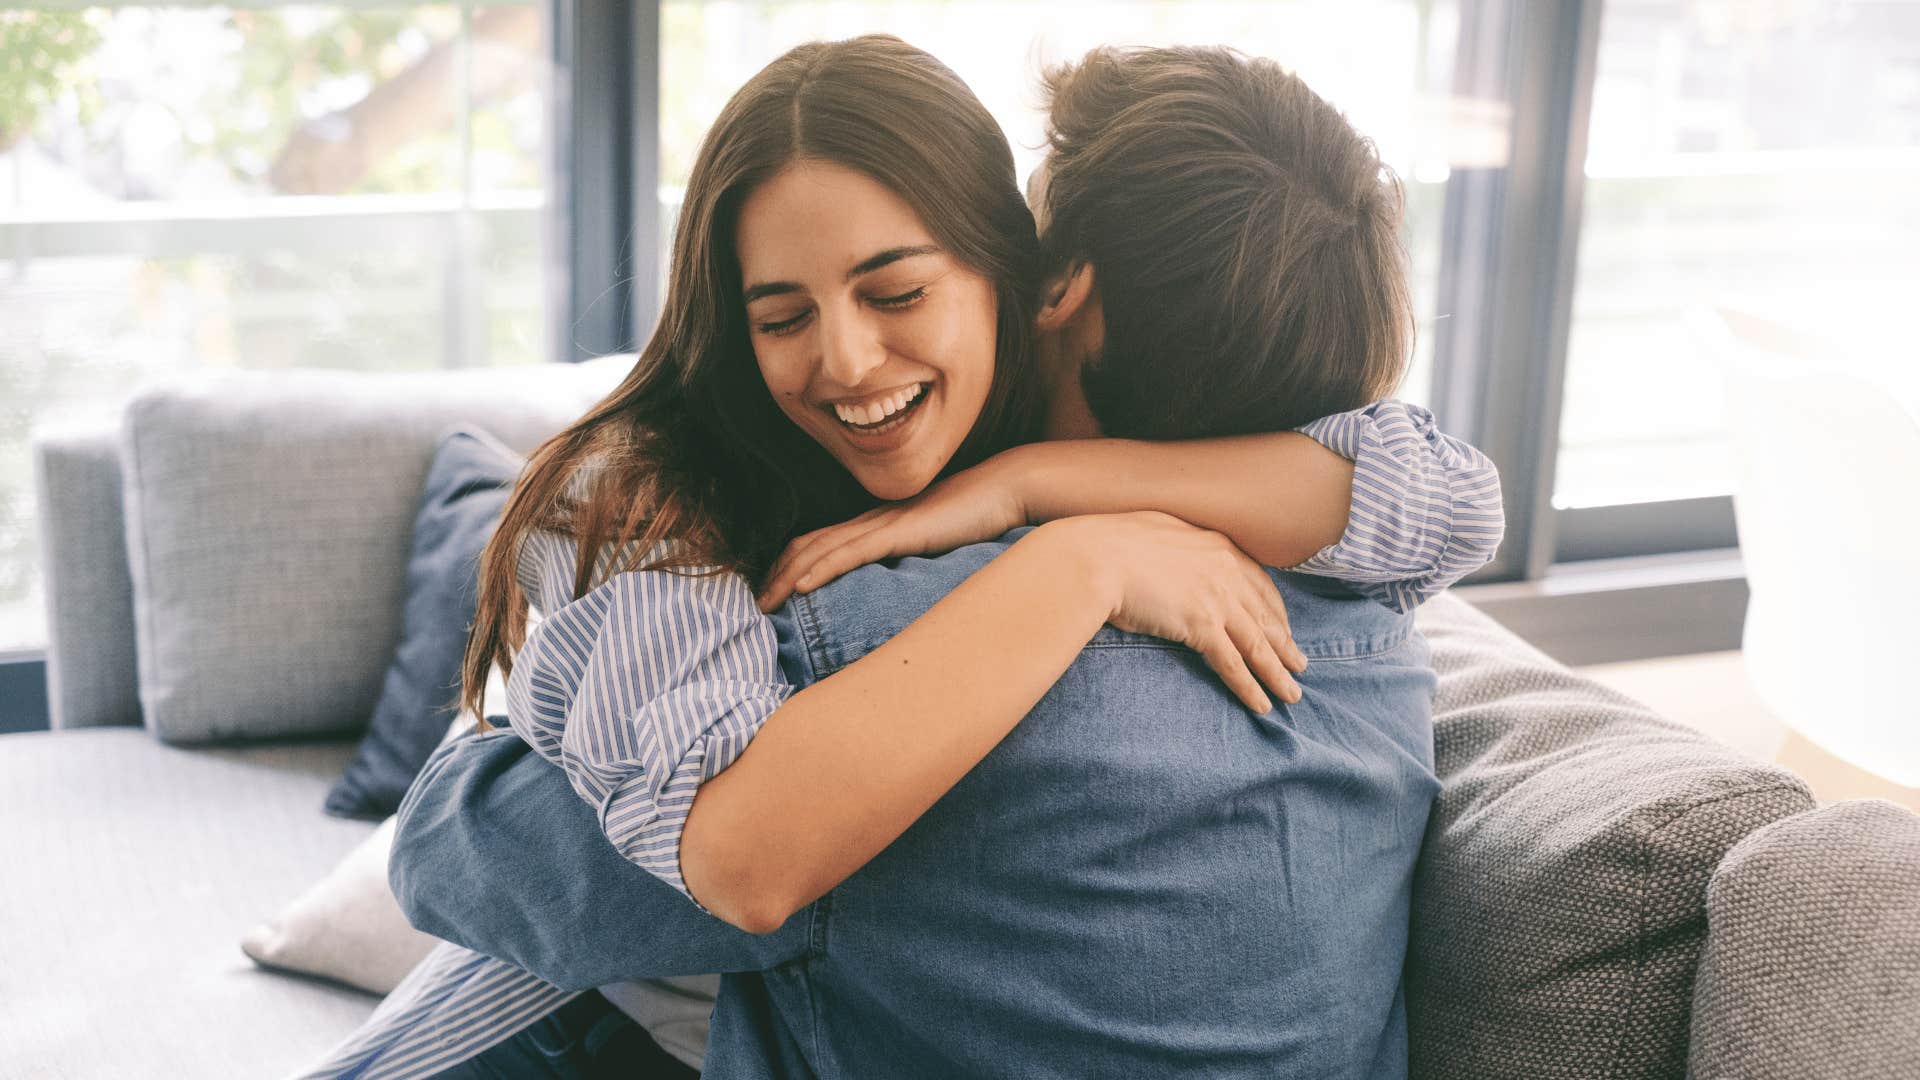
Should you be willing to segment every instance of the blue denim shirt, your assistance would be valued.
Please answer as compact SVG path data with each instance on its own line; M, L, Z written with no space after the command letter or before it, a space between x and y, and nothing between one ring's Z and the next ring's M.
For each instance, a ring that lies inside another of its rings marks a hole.
M1218 1076L1404 1077L1407 1066L1401 986L1411 873L1437 782L1432 772L1430 706L1434 677L1411 619L1319 579L1277 573L1299 644L1310 659L1302 702L1252 717L1188 649L1106 627L1023 722L915 825L859 872L770 935L747 935L702 913L672 888L618 856L561 773L507 732L448 744L429 764L402 810L391 875L403 907L421 929L512 962L563 987L586 987L646 976L725 971L706 1059L714 1076L1141 1076L1183 1071ZM893 635L1018 535L939 557L865 568L794 602L776 616L783 669L800 686L832 673Z

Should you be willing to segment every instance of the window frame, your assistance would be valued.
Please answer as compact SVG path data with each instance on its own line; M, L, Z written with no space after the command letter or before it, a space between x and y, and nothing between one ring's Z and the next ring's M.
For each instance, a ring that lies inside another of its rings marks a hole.
M1601 30L1602 0L1462 0L1455 93L1510 103L1509 162L1501 169L1460 168L1450 177L1443 210L1438 309L1451 315L1435 327L1432 404L1442 426L1481 447L1500 469L1505 491L1507 538L1495 560L1464 582L1460 593L1567 663L1588 663L1738 647L1747 598L1730 496L1559 510L1552 501L1585 182L1586 146ZM660 1L547 0L552 65L546 214L548 314L554 359L565 363L639 346L656 321L661 301L657 261L665 226L659 212ZM43 679L44 649L0 656L0 679Z
M1435 342L1433 407L1441 426L1480 446L1502 472L1507 534L1497 558L1462 585L1461 594L1568 664L1594 663L1738 648L1748 600L1729 496L1572 509L1555 508L1553 495L1585 188L1586 149L1602 27L1602 0L1467 0L1463 5L1456 92L1505 100L1513 105L1507 168L1456 171L1449 185L1443 227L1440 309L1451 313ZM1676 564L1693 568L1675 580Z

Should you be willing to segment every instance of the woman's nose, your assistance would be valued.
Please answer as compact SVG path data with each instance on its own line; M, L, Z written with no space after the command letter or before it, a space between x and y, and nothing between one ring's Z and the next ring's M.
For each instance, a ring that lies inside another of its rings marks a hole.
M875 327L866 321L855 317L822 320L821 365L823 374L837 384L848 388L857 387L886 360L886 350Z

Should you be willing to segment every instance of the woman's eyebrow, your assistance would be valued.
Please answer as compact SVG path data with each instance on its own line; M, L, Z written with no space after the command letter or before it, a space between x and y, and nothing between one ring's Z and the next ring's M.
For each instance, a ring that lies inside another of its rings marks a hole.
M871 256L857 264L846 273L844 281L850 282L856 278L901 260L918 256L941 253L942 249L936 245L916 245L891 248ZM801 291L801 286L793 282L768 282L756 284L744 290L742 303L749 304L758 299Z
M858 277L900 260L923 255L938 254L941 250L937 245L918 245L891 248L869 257L856 265L845 274L845 280L849 282Z
M788 282L772 282L756 284L746 289L743 294L743 304L750 304L756 300L764 297L801 291L798 283Z

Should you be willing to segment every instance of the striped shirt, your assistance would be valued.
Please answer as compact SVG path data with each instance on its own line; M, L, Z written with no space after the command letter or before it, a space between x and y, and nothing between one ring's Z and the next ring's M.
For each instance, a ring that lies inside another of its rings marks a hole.
M1430 410L1388 399L1359 410L1324 417L1297 429L1355 463L1348 525L1341 539L1291 570L1339 579L1396 612L1406 612L1492 559L1505 530L1498 471L1479 449L1437 430Z
M507 682L509 724L532 748L562 768L576 792L596 809L603 831L622 855L688 896L679 866L680 838L696 788L731 764L792 690L778 667L776 637L747 583L736 575L638 571L606 576L623 549L603 548L589 581L601 582L577 600L571 596L578 547L559 533L536 531L525 537L516 574L532 605L545 616L530 630ZM1428 409L1390 400L1312 422L1299 430L1356 463L1348 527L1341 538L1292 570L1335 578L1395 611L1405 612L1491 559L1503 532L1499 481L1492 463L1478 450L1437 430ZM382 1005L359 1032L307 1077L407 1077L430 1075L498 1043L575 996L504 963L443 943Z

